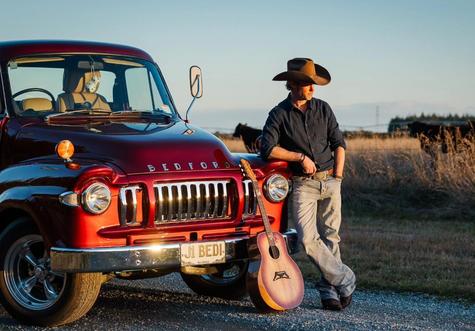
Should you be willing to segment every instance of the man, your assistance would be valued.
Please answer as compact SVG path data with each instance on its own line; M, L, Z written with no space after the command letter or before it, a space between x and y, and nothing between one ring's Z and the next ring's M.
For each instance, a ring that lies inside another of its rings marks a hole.
M292 216L295 223L300 241L303 245L308 256L321 272L322 276L317 285L324 309L341 310L350 304L355 286L355 276L352 270L341 261L339 247L340 238L338 233L341 221L341 199L340 190L343 173L346 146L334 114L327 103L319 99L313 98L314 85L327 85L331 79L329 72L323 67L306 58L295 58L287 62L287 70L274 77L274 81L287 81L286 86L290 92L288 97L271 110L263 130L261 146L261 154L264 159L279 159L288 161L292 171L293 191L289 199Z

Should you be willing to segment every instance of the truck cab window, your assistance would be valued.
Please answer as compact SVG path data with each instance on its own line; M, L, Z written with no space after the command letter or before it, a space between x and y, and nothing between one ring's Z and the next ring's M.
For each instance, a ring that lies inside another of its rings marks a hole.
M143 68L131 68L126 70L125 76L128 94L128 98L130 107L135 110L148 111L156 109L167 113L171 113L169 107L165 105L159 93L153 77L147 68L141 67Z

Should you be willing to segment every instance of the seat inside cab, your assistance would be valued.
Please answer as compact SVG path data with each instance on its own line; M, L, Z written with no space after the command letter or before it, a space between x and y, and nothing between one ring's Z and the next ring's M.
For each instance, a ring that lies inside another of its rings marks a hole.
M83 109L112 111L106 99L97 92L99 88L101 75L99 71L77 69L73 70L65 68L63 79L63 89L64 93L60 94L57 99L57 108L59 112Z
M35 111L39 112L48 111L53 111L53 105L51 101L51 100L44 98L29 98L21 101L20 106L20 112L23 111Z

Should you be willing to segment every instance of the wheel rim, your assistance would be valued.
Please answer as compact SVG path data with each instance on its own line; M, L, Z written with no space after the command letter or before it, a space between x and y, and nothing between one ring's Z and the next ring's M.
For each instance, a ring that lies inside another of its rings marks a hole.
M23 307L30 310L43 310L48 308L55 304L61 296L66 282L66 274L51 271L50 264L50 259L45 250L43 240L41 236L36 234L31 234L20 238L12 244L7 253L4 262L4 279L9 292L17 303Z
M218 285L226 285L241 278L246 272L248 262L236 262L226 266L221 270L217 273L213 274L203 275L202 278L211 283Z

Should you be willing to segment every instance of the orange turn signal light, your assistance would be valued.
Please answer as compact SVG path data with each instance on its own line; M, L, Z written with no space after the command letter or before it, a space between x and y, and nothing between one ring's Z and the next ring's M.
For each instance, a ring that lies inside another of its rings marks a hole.
M74 146L72 142L68 140L61 140L56 146L56 152L59 157L65 160L70 160L74 153Z

